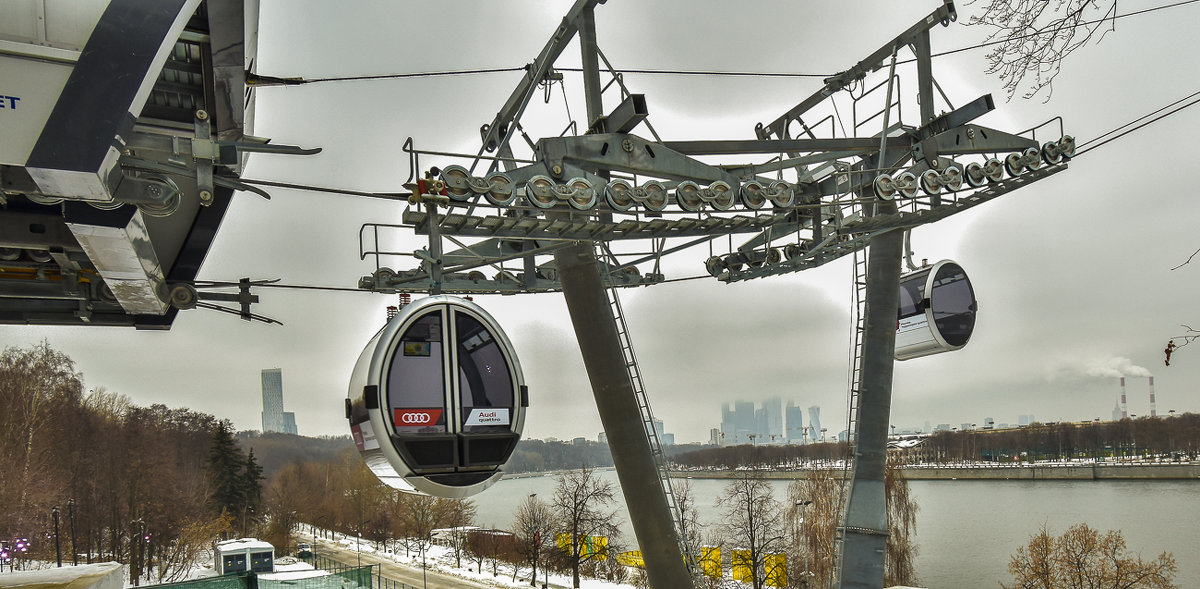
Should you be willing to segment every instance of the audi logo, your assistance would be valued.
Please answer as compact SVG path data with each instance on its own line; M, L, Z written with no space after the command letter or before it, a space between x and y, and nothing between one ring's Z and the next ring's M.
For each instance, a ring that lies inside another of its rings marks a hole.
M437 421L440 416L440 410L429 410L425 411L396 411L396 417L397 423L404 425L422 425L431 424Z

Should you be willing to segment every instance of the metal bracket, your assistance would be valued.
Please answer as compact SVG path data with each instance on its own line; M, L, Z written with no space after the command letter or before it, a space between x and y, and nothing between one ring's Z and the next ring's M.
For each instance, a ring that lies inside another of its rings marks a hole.
M200 308L236 315L247 321L260 321L265 323L283 325L280 321L250 312L251 305L259 302L259 297L249 292L252 287L278 283L280 279L251 281L248 277L235 282L201 281L169 285L169 303L177 309L185 310ZM239 308L232 308L203 301L217 301L238 303ZM210 292L202 289L220 289L222 288L238 288L238 293L217 292Z

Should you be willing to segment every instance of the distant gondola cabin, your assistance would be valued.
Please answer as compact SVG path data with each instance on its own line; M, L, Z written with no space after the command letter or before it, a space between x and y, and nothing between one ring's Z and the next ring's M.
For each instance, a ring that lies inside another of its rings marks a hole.
M967 344L973 332L978 305L971 284L963 268L951 260L942 260L901 277L895 356L897 360L905 360L960 349Z

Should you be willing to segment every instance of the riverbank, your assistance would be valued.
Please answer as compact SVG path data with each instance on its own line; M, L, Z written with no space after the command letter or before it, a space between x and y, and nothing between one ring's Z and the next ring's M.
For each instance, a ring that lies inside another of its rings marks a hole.
M1200 480L1200 463L1147 463L1068 463L1005 465L976 464L972 465L921 465L907 466L902 469L906 478L910 480ZM738 477L745 471L731 470L684 470L671 472L672 478L715 479L729 479ZM761 471L765 478L786 480L804 478L811 469L772 469Z

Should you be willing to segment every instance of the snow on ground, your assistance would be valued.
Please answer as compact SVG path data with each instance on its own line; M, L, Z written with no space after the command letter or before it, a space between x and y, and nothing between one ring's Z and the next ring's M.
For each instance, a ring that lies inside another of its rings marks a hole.
M476 562L463 554L462 566L457 568L452 548L431 544L425 556L425 562L429 570L503 588L529 588L529 567L519 567L516 581L513 580L513 567L505 562L497 565L497 575L493 576L490 560L484 560L482 573L475 571ZM397 547L395 552L381 550L372 542L363 539L359 544L356 537L347 537L335 533L332 540L317 538L318 543L332 543L346 550L356 550L356 544L364 554L370 554L419 569L422 565L422 558L419 550L410 550L407 555L402 547ZM581 589L635 589L634 585L627 583L618 583L597 579L581 578ZM549 584L556 587L572 587L571 575L550 573ZM539 569L536 583L540 586L546 578L544 570Z

